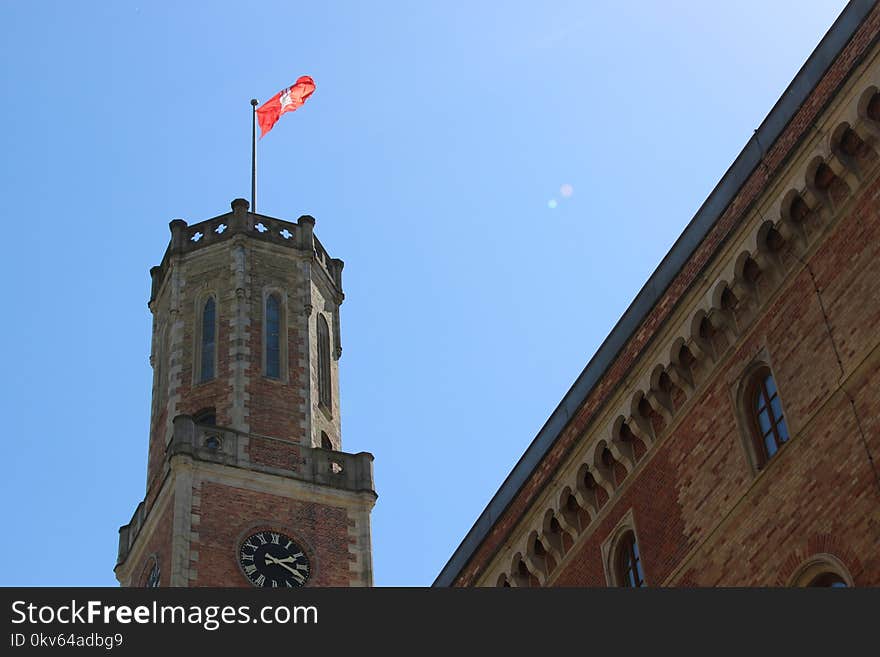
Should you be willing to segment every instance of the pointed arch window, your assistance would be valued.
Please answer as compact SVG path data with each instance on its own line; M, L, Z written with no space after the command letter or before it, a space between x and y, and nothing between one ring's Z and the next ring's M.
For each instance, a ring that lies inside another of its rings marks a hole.
M212 380L215 375L216 309L215 301L213 297L209 297L205 302L202 312L201 323L200 366L200 371L199 382L206 382Z
M332 408L331 381L330 348L329 327L323 315L319 315L317 321L317 344L319 401L321 405L328 409Z
M628 531L621 539L617 547L616 558L617 581L619 586L637 588L646 586L644 578L638 546L633 531Z
M760 464L762 465L775 455L778 450L790 437L782 410L781 403L773 376L768 368L761 368L754 376L750 398L753 427Z
M266 304L266 363L265 372L267 377L279 379L281 375L281 343L280 339L281 329L281 304L280 299L277 294L272 294L267 297Z

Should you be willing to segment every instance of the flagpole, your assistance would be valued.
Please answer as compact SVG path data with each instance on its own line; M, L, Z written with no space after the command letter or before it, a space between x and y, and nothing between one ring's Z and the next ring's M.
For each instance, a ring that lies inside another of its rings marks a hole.
M251 188L251 212L256 213L256 128L256 111L258 100L256 99L251 99L250 103L252 107L252 165Z

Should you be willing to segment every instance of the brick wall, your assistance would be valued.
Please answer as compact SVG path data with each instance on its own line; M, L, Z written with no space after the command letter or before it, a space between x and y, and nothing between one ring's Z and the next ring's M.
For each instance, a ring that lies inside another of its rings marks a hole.
M779 564L751 565L747 573L730 568L739 541L754 540L756 550L776 545L780 551L803 549L810 542L822 542L847 519L856 522L863 535L841 549L857 554L880 542L877 521L880 492L864 446L852 440L852 406L838 386L841 374L809 272L802 272L790 285L787 298L780 298L751 331L751 338L739 346L680 426L637 472L637 476L581 547L577 559L568 558L558 584L605 584L605 578L599 550L602 542L626 510L633 507L649 581L770 583L780 576ZM651 341L786 162L880 32L880 7L875 7L805 102L684 266L495 524L454 582L461 587L476 583L496 553L584 435L592 420L650 346ZM877 257L877 190L872 188L810 261L847 373L876 348L879 307ZM768 351L794 438L779 457L756 482L737 427L729 380L764 346ZM821 472L785 462L799 459L824 459L821 432L837 430L823 424L831 416L842 426L827 453L854 470L843 475L855 497L844 502L831 499L840 488L836 464ZM712 534L714 550L729 559L682 574L675 570L688 551L705 538L723 518L729 524ZM878 398L860 389L855 397L867 443L877 455ZM783 541L783 530L768 526L774 508L803 522L797 536ZM860 581L880 582L875 561L871 569L853 562ZM783 496L775 506L759 496L764 485L766 494ZM753 527L745 510L755 508ZM770 481L782 478L788 483L772 485ZM812 419L821 407L822 419ZM871 520L861 523L859 512Z
M713 374L648 461L637 468L633 478L583 543L577 545L551 583L556 585L606 586L601 546L624 515L632 509L646 580L651 585L733 586L789 584L795 569L810 556L826 550L842 561L857 585L880 586L880 481L867 453L863 432L873 454L880 454L880 330L880 180L864 190L849 216L842 218L807 262L817 280L822 306L808 269L802 268L774 298L743 339L717 364ZM756 356L767 357L776 380L791 438L763 469L755 471L744 445L742 422L736 413L736 388L741 376ZM855 390L855 412L842 381Z
M197 555L190 568L197 572L197 578L190 583L194 586L250 586L236 560L239 546L238 541L254 530L269 528L283 531L296 541L306 550L313 568L309 586L349 586L352 576L348 563L355 558L349 553L351 521L345 508L310 502L290 500L290 498L203 481L193 493L200 496L199 518L192 528L199 538L191 548Z

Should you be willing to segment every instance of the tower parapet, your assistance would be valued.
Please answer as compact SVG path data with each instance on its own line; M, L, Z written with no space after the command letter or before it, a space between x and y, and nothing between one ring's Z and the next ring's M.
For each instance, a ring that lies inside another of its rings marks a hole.
M174 219L169 224L171 239L160 265L150 270L152 281L150 300L152 302L164 282L171 256L190 253L231 239L237 235L243 235L253 239L297 250L301 257L314 258L325 272L338 291L340 298L344 298L341 279L344 262L340 259L332 258L314 234L315 219L309 215L301 215L295 223L265 215L249 212L249 202L238 197L231 202L232 211L191 225L181 219Z

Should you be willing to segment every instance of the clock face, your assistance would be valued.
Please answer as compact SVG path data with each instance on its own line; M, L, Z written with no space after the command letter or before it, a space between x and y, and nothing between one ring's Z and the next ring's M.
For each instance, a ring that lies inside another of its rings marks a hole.
M310 563L303 549L285 534L269 530L265 530L253 534L244 540L239 550L239 562L246 576L255 586L266 587L295 587L304 585L310 576Z

